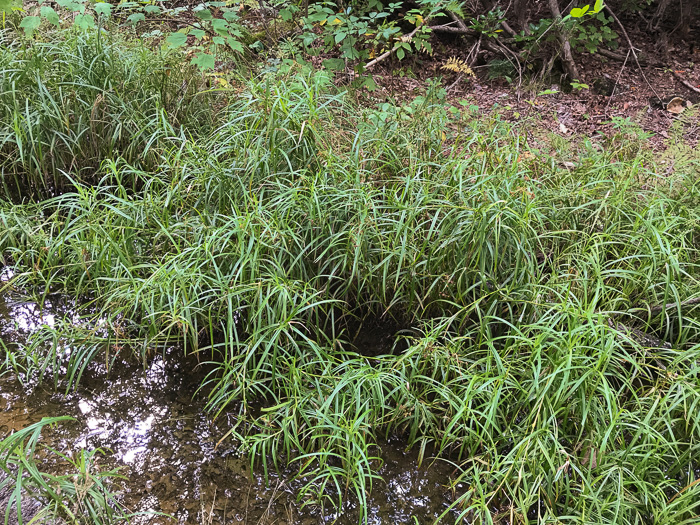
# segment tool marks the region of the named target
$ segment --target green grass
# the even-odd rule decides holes
[[[64,32],[46,42],[27,43],[9,31],[0,36],[0,154],[4,193],[16,199],[31,197],[36,199],[64,192],[72,186],[72,181],[95,184],[103,174],[102,163],[116,159],[142,169],[154,170],[165,152],[178,148],[186,140],[185,131],[206,130],[215,123],[216,94],[208,93],[202,77],[171,55],[154,53],[141,44],[127,43],[106,33],[101,37],[80,32]],[[122,179],[123,184],[134,187],[139,181]]]
[[[134,96],[104,100],[108,125],[97,134],[107,142],[84,156],[62,145],[50,157],[59,169],[63,191],[49,198],[29,190],[20,204],[9,189],[0,205],[0,252],[16,272],[10,286],[36,294],[61,293],[77,298],[84,323],[64,323],[36,332],[27,344],[6,351],[6,366],[29,379],[53,379],[57,388],[72,388],[91,359],[113,357],[116,347],[129,347],[141,360],[176,342],[214,364],[205,384],[213,414],[237,409],[240,423],[231,432],[260,471],[296,464],[303,504],[341,506],[353,498],[362,510],[381,465],[380,438],[399,435],[427,461],[436,457],[455,465],[452,506],[442,521],[550,523],[667,524],[694,523],[700,511],[697,457],[700,437],[699,322],[698,243],[700,239],[700,159],[685,147],[676,170],[660,170],[637,125],[621,121],[614,136],[597,140],[525,139],[525,125],[448,107],[438,83],[411,104],[367,109],[335,90],[327,73],[299,69],[239,82],[220,112],[198,105],[164,109],[163,119],[141,118],[154,77],[129,68],[134,62],[163,67],[163,56],[116,44],[99,51],[115,71],[133,71]],[[63,128],[59,117],[42,121],[39,140],[18,138],[34,136],[4,125],[3,179],[9,184],[20,173],[41,185],[49,157],[23,145],[47,144]],[[351,345],[357,327],[380,319],[406,327],[391,353],[365,356]],[[53,61],[35,110],[47,114],[76,69]],[[16,76],[33,79],[46,65],[33,57],[60,52],[50,42],[23,49]],[[76,56],[96,51],[96,39],[82,36],[69,41]],[[14,95],[4,87],[0,100],[2,115],[20,114]],[[136,141],[132,151],[111,141],[117,123]],[[97,73],[90,85],[104,85],[105,73]],[[138,157],[150,140],[153,156]],[[21,52],[7,45],[1,52],[9,56]]]
[[[39,443],[41,432],[45,427],[68,421],[68,417],[44,418],[44,419],[9,435],[0,442],[0,491],[8,495],[3,502],[5,508],[2,517],[4,524],[45,523],[101,524],[113,523],[125,519],[123,510],[108,487],[110,480],[119,477],[115,471],[95,471],[95,459],[102,451],[81,450],[69,457]],[[57,461],[65,463],[70,471],[63,474],[54,474],[45,471],[49,464]]]

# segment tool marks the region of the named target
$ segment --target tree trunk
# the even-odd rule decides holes
[[[519,29],[525,32],[526,36],[531,34],[529,27],[529,17],[528,6],[531,2],[528,0],[515,0],[513,6],[514,11]]]
[[[569,40],[565,30],[560,25],[562,18],[557,0],[548,0],[549,6],[557,26],[558,37],[560,44],[563,57],[562,57],[566,74],[570,80],[577,80],[580,78],[578,72],[576,64],[574,60]]]

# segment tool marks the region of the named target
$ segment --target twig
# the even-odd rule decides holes
[[[653,315],[661,312],[665,310],[673,308],[690,306],[700,304],[700,296],[695,298],[686,300],[679,303],[675,302],[669,303],[662,305],[658,305],[651,307],[648,311]],[[638,310],[644,310],[643,308]]]
[[[606,3],[604,8],[613,18],[620,28],[627,42],[639,69],[641,74],[645,81],[657,98],[661,99],[661,98],[647,78],[639,61],[637,54],[634,49],[632,42],[626,30],[618,18]]]
[[[395,53],[398,48],[394,46],[389,50],[369,62],[365,65],[365,69],[369,69],[378,63],[384,60]],[[401,37],[405,41],[410,41],[415,34],[416,34],[423,24],[420,24],[410,33]]]
[[[625,67],[630,54],[630,51],[628,51],[627,55],[619,72],[617,77],[611,94],[609,98],[605,108],[605,113],[607,119],[607,114],[608,108],[615,94],[615,91],[617,87],[622,73]]]
[[[476,43],[472,48],[467,56],[467,62],[470,67],[473,67],[478,57],[481,47],[482,37],[480,36]]]
[[[446,89],[446,92],[449,93],[462,79],[464,75],[463,74],[459,74],[457,79]]]
[[[681,308],[700,304],[700,297],[696,297],[680,302],[673,302],[660,305],[655,305],[647,308],[641,307],[637,307],[624,311],[614,312],[608,317],[614,318],[635,313],[647,312],[652,315],[655,315],[669,309],[681,307]]]
[[[671,71],[674,76],[686,87],[696,93],[700,94],[700,88],[698,88],[694,86],[689,82],[681,77],[676,71],[672,69]]]
[[[160,22],[178,24],[182,24],[186,25],[205,31],[208,35],[216,36],[216,33],[202,26],[201,24],[189,22],[185,20],[176,19],[160,18],[146,18],[145,22]]]
[[[456,22],[449,22],[451,23],[433,26],[429,26],[432,31],[437,32],[443,32],[460,34],[473,35],[477,33],[475,31],[467,27],[463,28],[453,25]]]
[[[627,54],[617,53],[604,48],[597,48],[596,53],[601,55],[607,58],[618,61],[627,61],[629,54],[629,50]],[[647,64],[647,60],[643,57],[639,57],[639,62],[642,64]]]
[[[501,25],[506,32],[513,37],[517,36],[517,32],[508,24],[508,22],[504,20],[501,24]]]
[[[517,100],[520,102],[522,81],[522,67],[520,61],[522,56],[508,48],[496,39],[487,39],[484,43],[485,48],[495,53],[503,55],[513,66],[518,72],[519,81],[516,92]],[[511,55],[513,59],[510,58]]]
[[[458,25],[460,29],[464,31],[468,31],[468,28],[462,19],[453,12],[451,11],[447,11],[451,19]]]

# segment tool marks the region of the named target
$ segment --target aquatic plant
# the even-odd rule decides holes
[[[101,451],[81,449],[69,457],[42,445],[39,440],[42,431],[45,427],[72,420],[67,417],[47,418],[10,434],[0,442],[0,496],[0,506],[4,507],[4,524],[15,523],[56,523],[60,520],[74,524],[109,524],[124,518],[124,512],[109,489],[109,480],[119,477],[115,470],[103,471],[96,468],[95,461]],[[47,471],[52,462],[60,461],[68,465],[68,472],[56,475]]]
[[[422,460],[450,461],[455,467],[448,521],[541,523],[557,519],[588,523],[692,523],[698,513],[697,457],[699,432],[698,243],[700,216],[697,156],[669,175],[658,176],[653,155],[630,126],[611,138],[570,143],[540,134],[535,141],[524,138],[533,128],[447,106],[438,83],[410,104],[363,108],[333,88],[327,73],[294,68],[243,82],[217,117],[215,125],[182,124],[176,146],[162,147],[146,164],[118,150],[106,152],[87,185],[67,163],[65,192],[48,198],[28,192],[23,203],[0,200],[0,252],[16,274],[5,286],[42,296],[56,292],[76,298],[82,318],[37,331],[27,344],[10,348],[6,365],[34,380],[51,377],[60,388],[73,388],[89,361],[129,350],[143,360],[173,343],[209,362],[213,369],[203,384],[213,415],[236,409],[241,416],[231,432],[259,469],[297,465],[301,501],[342,508],[350,499],[359,503],[361,521],[366,496],[378,482],[382,438],[396,435],[420,450]],[[392,351],[381,355],[353,346],[357,331],[379,319],[402,327]],[[41,163],[35,152],[3,160],[17,172]],[[60,119],[46,122],[41,132],[48,137],[62,126]],[[0,95],[3,112],[14,106]],[[52,97],[60,82],[46,85]],[[58,63],[52,74],[68,75]]]

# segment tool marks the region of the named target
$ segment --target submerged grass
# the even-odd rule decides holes
[[[13,433],[0,441],[0,508],[4,507],[3,524],[46,523],[101,524],[113,523],[125,519],[125,513],[107,487],[109,480],[118,476],[116,471],[100,471],[95,469],[96,457],[101,451],[82,450],[69,457],[40,444],[40,434],[45,427],[71,420],[67,417],[43,418],[39,422]],[[65,462],[73,472],[57,475],[45,471],[51,460]]]
[[[409,105],[359,109],[348,95],[335,93],[327,73],[298,70],[248,81],[215,117],[204,117],[211,107],[160,104],[179,81],[144,73],[135,63],[158,69],[168,60],[140,49],[100,43],[82,34],[70,40],[74,56],[97,52],[111,73],[97,68],[89,86],[103,85],[114,71],[132,71],[129,98],[102,98],[105,127],[80,134],[100,138],[89,151],[78,140],[59,146],[51,142],[66,127],[60,108],[30,133],[4,124],[2,170],[6,185],[21,174],[40,183],[57,172],[66,182],[61,193],[48,198],[29,189],[19,205],[9,189],[0,204],[0,252],[16,273],[7,286],[76,297],[85,321],[41,329],[28,344],[6,349],[5,363],[27,381],[52,377],[58,386],[72,388],[90,361],[129,347],[143,359],[176,341],[215,365],[205,384],[213,413],[237,408],[241,418],[232,432],[262,470],[296,464],[304,503],[343,507],[348,498],[358,500],[362,520],[368,493],[377,482],[383,436],[400,436],[425,459],[436,457],[455,464],[452,504],[441,519],[482,523],[693,523],[699,514],[698,454],[700,427],[698,242],[700,234],[699,159],[684,149],[682,167],[661,177],[638,126],[619,121],[617,136],[573,143],[526,141],[520,128],[497,117],[450,109],[438,84]],[[358,325],[385,318],[405,327],[391,353],[365,356],[350,344]],[[46,66],[42,53],[58,53],[51,42],[22,49],[14,74],[30,92]],[[80,67],[56,60],[35,104],[47,113]],[[21,115],[15,93],[8,83],[0,95],[2,115]],[[98,93],[92,99],[70,111],[88,113]],[[7,43],[1,52],[11,57],[20,52]],[[50,157],[39,153],[38,146],[53,148]]]

